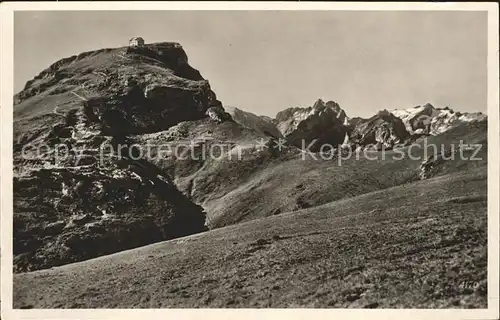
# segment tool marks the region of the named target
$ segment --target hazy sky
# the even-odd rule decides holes
[[[15,92],[20,91],[26,82],[58,59],[94,49],[124,46],[132,36],[141,36],[148,42],[176,41],[182,44],[189,57],[189,63],[210,81],[212,88],[224,105],[231,105],[260,114],[272,116],[284,108],[295,106],[309,106],[318,98],[337,101],[349,116],[369,116],[382,109],[407,108],[428,102],[440,107],[448,106],[461,111],[486,111],[487,65],[487,12],[427,12],[285,11],[99,11],[72,12],[68,11],[40,12],[31,11],[15,13]]]

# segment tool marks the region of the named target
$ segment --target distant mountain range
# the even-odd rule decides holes
[[[391,148],[395,146],[402,146],[423,135],[438,135],[460,125],[484,120],[488,117],[480,112],[474,113],[466,113],[456,112],[449,108],[436,108],[428,103],[423,106],[418,106],[408,109],[384,110],[367,119],[359,118],[349,118],[344,110],[334,101],[325,102],[319,98],[311,107],[302,107],[289,108],[279,112],[274,119],[267,117],[258,116],[249,112],[233,107],[229,108],[232,117],[236,122],[245,127],[269,134],[274,137],[283,136],[290,143],[300,147],[303,140],[308,144],[311,140],[316,139],[318,146],[327,143],[332,144],[336,146],[349,143],[358,146],[364,146],[371,144],[386,148]]]

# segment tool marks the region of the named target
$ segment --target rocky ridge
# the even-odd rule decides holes
[[[253,113],[242,110],[236,107],[228,106],[224,106],[224,109],[231,115],[232,119],[242,126],[256,131],[263,134],[276,138],[282,138],[283,136],[276,126],[273,122],[273,119],[266,117],[253,114]]]
[[[425,105],[407,109],[391,110],[392,113],[403,121],[409,133],[414,134],[425,134],[436,135],[447,131],[454,127],[464,123],[469,123],[478,121],[482,121],[486,119],[486,115],[480,112],[472,113],[466,113],[456,112],[448,107],[442,108],[436,108],[429,103],[425,104]]]
[[[367,120],[360,121],[355,125],[350,133],[350,143],[356,147],[371,146],[377,149],[391,149],[395,147],[401,147],[407,145],[411,140],[411,136],[407,131],[402,121],[391,113],[386,110],[383,110]]]
[[[319,99],[311,107],[303,108],[298,107],[285,109],[277,114],[274,121],[278,129],[289,143],[298,147],[303,148],[309,145],[312,141],[317,140],[310,149],[317,151],[319,147],[324,144],[330,144],[335,146],[340,145],[345,141],[348,130],[348,119],[344,110],[334,101],[327,101],[326,104],[323,100]]]
[[[131,135],[150,133],[167,129],[182,121],[210,118],[210,114],[222,115],[218,122],[230,120],[230,116],[220,112],[221,104],[199,72],[189,66],[185,52],[178,43],[158,43],[139,48],[104,49],[86,53],[59,61],[27,83],[25,88],[16,96],[14,132],[14,230],[15,271],[23,271],[44,268],[85,259],[206,230],[204,209],[186,198],[166,175],[148,161],[137,156],[129,141]]]
[[[429,104],[408,109],[384,110],[367,119],[359,118],[349,118],[344,110],[336,103],[332,101],[324,102],[320,98],[312,107],[302,108],[288,108],[278,113],[272,121],[290,144],[303,148],[308,145],[311,141],[316,140],[316,147],[311,149],[317,151],[322,144],[330,144],[335,146],[348,145],[359,148],[370,147],[389,149],[406,145],[422,136],[429,135],[438,135],[460,125],[486,120],[486,115],[479,112],[475,113],[466,113],[456,112],[449,108],[436,108]]]

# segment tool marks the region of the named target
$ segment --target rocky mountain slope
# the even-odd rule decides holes
[[[371,145],[377,149],[385,148],[386,149],[390,149],[403,146],[409,144],[413,139],[406,129],[404,123],[397,117],[385,110],[379,112],[369,119],[360,121],[353,125],[350,134],[350,143],[356,146],[364,146]]]
[[[487,126],[485,121],[472,125],[463,125],[437,136],[418,139],[410,145],[393,150],[359,150],[340,154],[302,153],[295,153],[291,146],[287,154],[281,154],[279,158],[272,158],[264,168],[256,170],[247,178],[241,179],[238,188],[226,190],[221,197],[207,198],[201,205],[205,208],[212,219],[213,226],[223,226],[315,206],[399,185],[411,183],[421,179],[449,173],[465,171],[487,166]],[[442,159],[441,155],[452,149],[456,151],[455,156]],[[468,143],[462,147],[462,156],[460,156],[460,140]],[[433,164],[426,165],[430,160]]]
[[[140,48],[106,49],[88,52],[58,61],[26,84],[25,88],[17,95],[14,110],[14,238],[15,270],[20,271],[42,268],[80,260],[206,230],[204,210],[182,194],[168,176],[145,159],[135,156],[129,140],[129,135],[149,133],[167,129],[184,120],[209,118],[210,111],[222,109],[207,81],[187,63],[187,57],[181,46],[175,43],[159,43]]]
[[[16,272],[35,270],[87,259],[148,244],[217,228],[302,210],[437,176],[486,167],[486,120],[454,123],[447,131],[436,135],[416,134],[405,129],[405,121],[388,112],[381,112],[368,119],[349,118],[336,102],[319,100],[310,108],[287,108],[271,120],[234,108],[224,109],[207,81],[188,64],[186,53],[178,43],[158,43],[139,48],[102,49],[61,60],[27,83],[25,89],[16,96],[14,132],[14,247]],[[443,145],[445,155],[460,152],[478,157],[478,161],[440,156],[441,150],[428,150],[427,144]],[[336,146],[343,144],[352,148],[323,150],[318,147],[325,143]],[[474,148],[457,146],[460,141],[484,146],[477,153]],[[302,140],[317,142],[307,150],[300,150]],[[369,143],[384,146],[385,150],[364,150]]]
[[[254,130],[262,134],[270,136],[276,138],[283,138],[281,133],[271,119],[266,117],[256,115],[250,112],[245,111],[235,107],[229,106],[224,106],[224,108],[231,116],[233,120],[244,127]]]
[[[485,167],[463,173],[456,173],[390,188],[300,211],[252,221],[65,266],[14,276],[14,308],[167,308],[186,307],[247,308],[266,307],[367,308],[486,308],[487,301],[487,188]]]
[[[321,145],[326,144],[330,144],[336,146],[340,145],[344,142],[346,137],[348,120],[346,114],[337,103],[330,101],[325,102],[319,98],[312,107],[302,108],[289,108],[279,112],[275,117],[274,121],[279,130],[290,144],[294,145],[300,148],[306,148],[312,141],[317,140],[311,147],[311,150],[318,151]]]

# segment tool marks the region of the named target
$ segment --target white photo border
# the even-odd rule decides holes
[[[123,1],[109,2],[53,2],[4,2],[0,4],[1,42],[1,101],[0,106],[1,118],[0,171],[1,192],[0,196],[1,214],[1,316],[5,319],[38,319],[42,318],[59,319],[117,319],[162,319],[171,318],[216,320],[231,319],[276,319],[282,317],[291,320],[313,317],[318,319],[380,317],[380,319],[427,319],[431,318],[448,319],[497,319],[499,315],[499,199],[500,195],[499,180],[500,171],[499,90],[499,37],[498,4],[481,2],[456,3],[378,2],[161,2],[140,1],[128,2]],[[12,188],[13,170],[12,166],[13,88],[13,27],[14,11],[28,11],[122,10],[298,10],[403,11],[488,11],[488,17],[488,213],[488,309],[376,309],[372,310],[356,309],[32,309],[28,310],[12,309],[13,290],[12,275],[12,240],[13,195]]]

